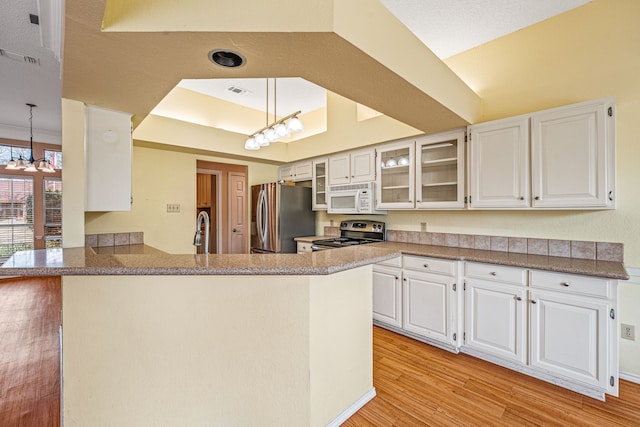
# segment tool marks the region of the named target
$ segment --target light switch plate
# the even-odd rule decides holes
[[[166,212],[169,213],[180,213],[180,204],[167,204]]]

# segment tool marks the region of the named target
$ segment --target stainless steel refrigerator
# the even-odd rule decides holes
[[[276,183],[268,183],[251,186],[252,207],[251,214],[251,253],[297,253],[297,246],[293,238],[298,237],[315,235],[315,213],[312,209],[311,196],[311,188],[299,186],[292,186]]]

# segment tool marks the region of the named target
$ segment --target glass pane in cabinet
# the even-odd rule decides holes
[[[421,201],[424,203],[431,202],[453,202],[457,200],[457,184],[452,184],[450,185],[430,185],[432,186],[424,185],[422,188],[422,197]]]
[[[381,203],[399,203],[406,202],[411,199],[409,193],[410,160],[409,155],[409,148],[404,148],[396,150],[386,151],[381,153]]]
[[[324,178],[326,174],[325,172],[326,166],[326,164],[324,163],[320,163],[316,164],[316,177],[319,178]]]
[[[405,148],[403,149],[381,152],[381,169],[390,169],[399,167],[402,168],[407,168],[410,162],[409,155],[409,148]]]
[[[422,163],[428,164],[432,162],[438,162],[457,161],[457,140],[453,140],[444,142],[422,146],[421,155],[421,159]]]
[[[381,193],[382,203],[398,203],[407,202],[409,199],[409,189],[407,185],[403,188],[383,188]]]
[[[422,186],[421,191],[421,200],[423,203],[434,202],[452,202],[457,200],[458,170],[457,145],[457,140],[452,140],[423,146],[421,150],[420,169]]]

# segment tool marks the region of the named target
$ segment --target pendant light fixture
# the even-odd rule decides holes
[[[38,170],[48,173],[56,172],[51,164],[43,158],[35,160],[33,154],[33,108],[37,106],[34,104],[29,103],[25,104],[29,107],[30,142],[30,156],[29,161],[23,158],[21,153],[17,161],[11,158],[5,169],[12,170],[23,170],[26,172],[38,172]]]
[[[251,134],[245,143],[244,148],[248,150],[258,150],[269,145],[273,142],[277,142],[279,139],[290,136],[291,133],[303,132],[304,129],[301,121],[297,116],[302,113],[300,110],[281,119],[277,120],[276,108],[277,96],[277,81],[274,77],[274,105],[273,122],[269,125],[269,80],[267,77],[266,82],[266,126]]]

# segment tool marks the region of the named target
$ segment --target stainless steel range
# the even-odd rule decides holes
[[[365,220],[347,220],[340,223],[340,237],[312,241],[312,250],[316,251],[343,247],[363,244],[380,242],[385,240],[386,231],[384,222]]]

